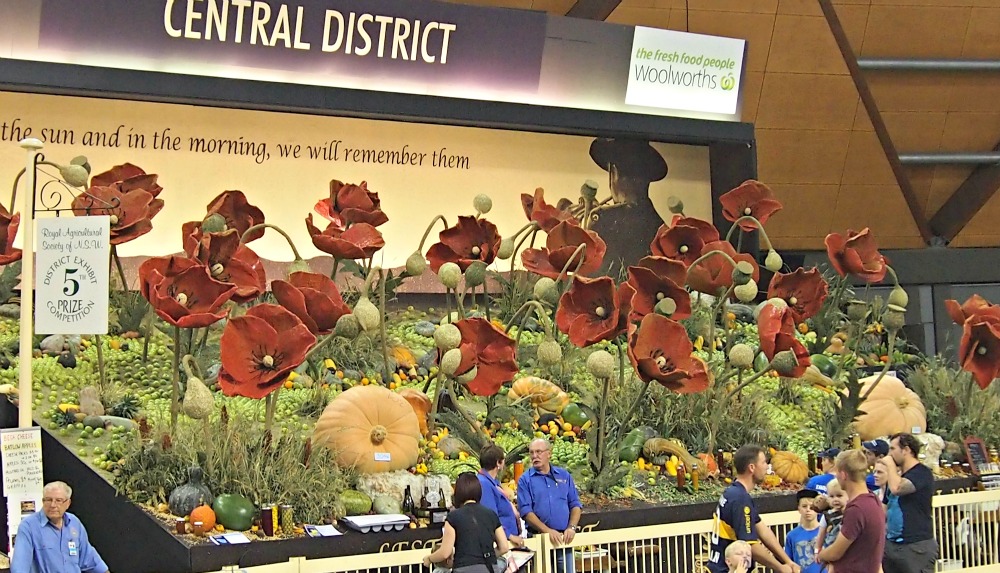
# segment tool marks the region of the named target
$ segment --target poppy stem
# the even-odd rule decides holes
[[[143,330],[143,343],[142,360],[144,364],[148,362],[148,357],[149,343],[151,336],[151,332],[153,328],[152,323],[152,318],[153,314],[151,312],[147,312],[146,316],[144,317],[145,327]]]
[[[295,260],[301,260],[302,258],[296,248],[290,236],[278,226],[267,223],[259,223],[261,224],[254,225],[247,229],[247,231],[243,233],[240,239],[240,244],[242,245],[246,243],[246,238],[254,231],[267,228],[273,229],[283,236],[291,249],[293,253]]]
[[[443,389],[440,380],[443,375],[439,370],[435,376],[429,377],[427,382],[424,387],[423,392],[426,394],[432,381],[437,379],[438,383],[436,385],[434,398],[430,414],[428,417],[428,436],[434,435],[435,428],[435,424],[440,403],[440,399]]]
[[[689,275],[692,269],[696,267],[700,263],[709,258],[716,255],[724,257],[734,269],[736,267],[736,263],[733,258],[729,256],[726,252],[719,250],[713,250],[706,253],[704,253],[688,266],[687,273]]]
[[[430,222],[426,228],[423,234],[417,250],[418,253],[423,253],[424,244],[436,222],[440,219],[446,231],[449,227],[447,221],[443,216],[439,214],[434,217]]]
[[[889,273],[892,277],[895,286],[899,286],[898,276],[892,267],[886,264],[886,268]]]
[[[585,259],[586,243],[580,243],[567,261],[557,277],[555,282],[559,283],[564,278],[568,278],[569,267],[576,260],[576,262],[574,269],[574,276],[575,276]],[[566,291],[564,287],[561,291],[562,292]]]
[[[453,289],[453,294],[454,294],[458,312],[459,320],[463,320],[466,316],[463,301],[465,292],[460,293],[458,288]]]
[[[340,261],[338,257],[333,257],[333,263],[330,278],[335,281]]]
[[[277,403],[277,397],[282,387],[279,385],[277,388],[265,397],[265,431],[270,432],[272,427]]]
[[[97,357],[99,374],[98,387],[103,395],[106,388],[107,382],[102,340],[100,335],[95,335],[95,345],[97,349]]]
[[[392,380],[388,361],[389,357],[388,344],[386,330],[386,283],[384,271],[379,266],[378,270],[380,287],[379,307],[380,317],[380,334],[383,358],[383,383],[388,387]]]
[[[723,401],[723,407],[744,388],[772,370],[773,360],[763,369],[745,380],[742,380],[742,369],[740,372],[737,386],[727,393]]]
[[[739,226],[741,222],[752,222],[762,235],[765,243],[768,250],[772,250],[773,246],[767,234],[759,220],[752,216],[747,215],[741,217],[735,221],[728,231],[726,237],[726,241],[729,241],[733,232],[738,228],[743,229]]]
[[[539,313],[539,317],[544,316],[548,314],[545,308],[537,301],[533,300],[530,300],[526,302],[513,313],[504,334],[509,334],[510,330],[515,324],[519,324],[519,335],[524,325],[527,315],[521,317],[521,323],[517,323],[516,319],[523,312],[525,312],[529,309],[533,309]],[[552,335],[551,330],[546,320],[543,325],[548,335]]]
[[[311,358],[323,347],[330,341],[334,339],[337,335],[335,331],[327,335],[316,343],[306,354],[302,362],[304,364],[308,363]]]
[[[650,384],[645,382],[641,384],[639,392],[625,417],[621,419],[620,428],[616,442],[616,444],[612,451],[618,451],[625,434],[626,433],[620,430],[629,427],[630,423],[643,399]],[[624,387],[624,383],[623,380],[619,386]]]
[[[447,383],[449,390],[453,397],[455,406],[459,413],[468,424],[473,431],[481,437],[483,443],[490,443],[490,437],[486,435],[481,426],[477,426],[477,422],[459,402],[458,399],[458,394],[455,388],[453,378],[448,378]]]
[[[111,245],[111,257],[115,264],[117,271],[122,282],[122,290],[129,291],[129,286],[127,282],[124,270],[119,255],[118,256],[116,245]]]
[[[173,340],[173,363],[171,403],[171,433],[173,434],[176,430],[179,407],[179,382],[180,350],[180,327],[175,325]]]
[[[490,302],[489,293],[487,292],[486,281],[482,285],[483,302],[484,304],[486,317],[487,321],[492,323],[490,306]]]
[[[511,256],[510,272],[514,273],[518,252],[526,240],[530,237],[533,245],[535,235],[536,235],[539,229],[537,225],[533,224],[528,227],[533,227],[533,231],[524,235],[516,244]]]
[[[864,402],[879,384],[887,373],[892,363],[892,354],[896,336],[896,331],[890,331],[887,343],[887,360],[878,376],[864,394],[860,398],[859,405]]]

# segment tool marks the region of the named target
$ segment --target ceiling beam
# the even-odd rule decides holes
[[[936,234],[950,243],[957,235],[995,194],[1000,188],[1000,163],[977,166],[959,187],[938,210],[930,221],[930,225]],[[994,152],[1000,152],[1000,141],[994,148]]]
[[[602,21],[606,20],[619,5],[622,0],[576,0],[573,6],[567,12],[565,16]]]

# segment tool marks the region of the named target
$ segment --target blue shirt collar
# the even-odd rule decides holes
[[[543,473],[539,471],[532,467],[527,470],[528,475],[531,476],[539,475],[542,476],[552,476],[553,480],[557,475],[561,475],[566,473],[566,471],[559,467],[554,465],[550,465],[550,470],[548,474]]]
[[[35,513],[35,517],[38,521],[41,526],[51,525],[54,529],[55,526],[51,524],[47,516],[44,512],[44,510],[40,510]],[[75,517],[70,512],[65,512],[63,516],[63,526],[64,528],[71,524]]]
[[[479,474],[487,479],[492,483],[495,485],[499,486],[500,484],[499,480],[491,475],[485,470],[480,470]]]

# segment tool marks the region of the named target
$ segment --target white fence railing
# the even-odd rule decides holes
[[[686,522],[629,528],[587,531],[577,534],[572,544],[576,573],[705,573],[712,523],[711,519]],[[973,573],[1000,572],[1000,490],[939,495],[933,498],[934,531],[940,547],[940,552],[937,570]],[[244,569],[224,568],[221,573],[427,573],[420,563],[431,549],[422,549],[365,554],[319,559],[293,558],[288,562]],[[528,539],[528,546],[537,553],[528,566],[528,573],[552,573],[552,558],[561,548],[554,548],[543,535]],[[797,524],[799,517],[796,511],[762,514],[762,518],[780,540]]]

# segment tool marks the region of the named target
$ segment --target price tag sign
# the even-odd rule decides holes
[[[110,216],[81,216],[69,218],[46,218],[35,221],[37,225],[35,330],[36,334],[106,334],[108,330],[108,319],[110,235]]]
[[[0,434],[0,457],[2,457],[3,483],[4,496],[9,497],[18,494],[35,494],[43,490],[42,456],[41,439],[41,429],[37,427],[29,428],[3,430]]]

